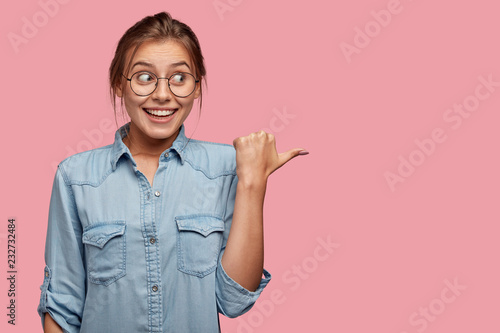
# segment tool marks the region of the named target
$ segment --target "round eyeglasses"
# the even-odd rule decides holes
[[[130,83],[131,90],[138,96],[149,96],[155,91],[158,85],[158,80],[162,79],[166,79],[168,83],[168,86],[173,95],[181,98],[190,96],[195,90],[198,82],[192,74],[185,72],[178,72],[171,75],[170,77],[162,78],[157,77],[153,72],[141,71],[135,73],[129,78],[122,74]]]

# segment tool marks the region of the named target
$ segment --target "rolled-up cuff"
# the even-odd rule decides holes
[[[42,329],[45,324],[45,313],[49,313],[53,320],[60,326],[64,333],[78,332],[78,329],[74,329],[73,326],[69,326],[63,315],[59,314],[56,310],[57,308],[57,304],[53,297],[53,296],[49,289],[50,283],[52,276],[52,271],[47,265],[44,270],[44,278],[43,283],[40,287],[41,291],[40,301],[38,306],[37,311],[41,318]],[[65,302],[64,299],[66,297],[62,297],[62,301]]]
[[[219,312],[228,317],[233,318],[242,315],[251,309],[260,295],[271,279],[271,275],[268,271],[264,269],[263,272],[264,277],[261,281],[257,289],[253,292],[246,289],[235,281],[227,274],[223,268],[220,259],[218,265],[216,272],[216,287],[217,303]]]
[[[40,301],[38,306],[37,311],[41,318],[42,323],[42,327],[44,327],[45,315],[46,312],[48,312],[47,307],[47,301],[48,295],[47,297],[48,287],[50,282],[51,276],[51,271],[49,267],[45,265],[44,272],[44,278],[43,283],[40,287],[41,291]]]

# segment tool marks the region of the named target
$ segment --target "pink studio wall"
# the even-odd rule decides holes
[[[5,332],[42,332],[36,311],[44,264],[43,254],[50,192],[56,165],[69,154],[111,143],[116,127],[107,89],[107,70],[119,37],[131,25],[144,16],[165,10],[190,25],[200,38],[208,69],[208,86],[200,119],[195,109],[187,122],[187,134],[200,139],[229,143],[235,138],[265,128],[275,134],[279,151],[304,146],[311,154],[295,159],[271,176],[265,206],[266,267],[274,276],[252,311],[237,319],[220,318],[224,332],[250,333],[291,332],[469,333],[499,331],[499,221],[500,69],[498,2],[482,0],[444,1],[379,0],[339,1],[232,0],[168,1],[25,0],[2,2],[0,16],[2,59],[2,190],[0,240],[0,331]],[[8,325],[7,218],[16,218],[16,326]]]

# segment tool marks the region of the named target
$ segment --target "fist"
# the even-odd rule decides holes
[[[258,182],[267,181],[267,177],[275,171],[293,158],[299,155],[306,155],[308,152],[301,148],[292,149],[283,153],[277,153],[275,139],[274,135],[263,131],[259,131],[243,137],[236,138],[233,142],[236,152],[237,174],[240,181]]]

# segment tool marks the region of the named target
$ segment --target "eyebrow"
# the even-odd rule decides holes
[[[154,66],[154,65],[148,62],[144,61],[138,61],[133,65],[131,69],[132,69],[136,66],[141,65],[146,67],[153,68]],[[191,70],[190,66],[184,61],[179,61],[181,62],[172,63],[171,66],[174,67],[179,67],[185,65],[189,69]]]

